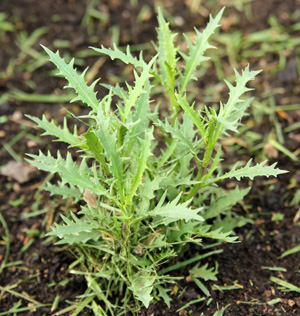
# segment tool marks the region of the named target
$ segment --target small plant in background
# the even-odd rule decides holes
[[[57,140],[77,148],[81,160],[74,162],[70,151],[65,158],[58,152],[56,158],[50,154],[29,155],[31,164],[42,170],[60,175],[61,181],[56,185],[48,184],[46,190],[63,197],[85,202],[78,214],[61,215],[63,223],[55,223],[48,235],[60,238],[57,244],[66,244],[75,249],[77,259],[72,266],[73,272],[85,275],[88,287],[75,311],[76,316],[84,307],[91,308],[96,315],[120,315],[130,310],[135,314],[141,305],[148,307],[153,298],[162,299],[170,307],[168,283],[175,283],[177,278],[167,274],[167,265],[173,257],[183,259],[190,243],[203,246],[203,238],[210,238],[220,241],[235,242],[236,238],[232,232],[240,218],[230,209],[249,192],[249,188],[243,189],[236,188],[229,192],[217,186],[218,182],[231,178],[239,180],[244,176],[252,179],[256,176],[276,176],[285,172],[263,162],[255,165],[249,161],[245,166],[234,165],[230,171],[223,173],[221,167],[222,150],[219,140],[238,130],[241,120],[250,104],[250,100],[245,101],[241,98],[250,89],[246,86],[260,71],[250,71],[248,66],[240,73],[235,70],[236,80],[235,85],[225,81],[229,89],[229,98],[217,108],[207,107],[202,111],[198,111],[189,99],[187,88],[199,66],[209,58],[205,56],[206,50],[213,47],[207,42],[218,26],[222,15],[223,9],[215,18],[211,17],[209,23],[201,34],[197,29],[194,44],[186,37],[187,51],[183,52],[174,45],[175,35],[171,31],[161,12],[158,12],[158,40],[155,46],[157,54],[147,62],[141,54],[137,57],[132,56],[129,46],[124,53],[120,49],[92,48],[98,52],[134,66],[134,83],[125,87],[104,85],[108,90],[107,95],[99,101],[94,90],[97,80],[89,87],[84,80],[85,72],[79,75],[74,67],[74,61],[67,63],[57,54],[44,47],[50,58],[69,83],[67,88],[73,88],[78,96],[72,101],[81,101],[89,107],[90,113],[80,117],[88,127],[87,132],[79,136],[76,128],[70,131],[66,118],[62,127],[44,118],[29,117],[48,135],[56,136]],[[160,104],[154,105],[153,90],[157,86],[162,86],[169,104],[170,117],[161,118]],[[198,264],[190,272],[194,281],[198,278],[214,280],[218,269]],[[135,306],[128,304],[135,297]],[[155,154],[158,148],[162,154]]]

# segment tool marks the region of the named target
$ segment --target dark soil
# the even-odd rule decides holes
[[[151,305],[148,310],[141,310],[140,314],[145,316],[178,315],[212,316],[217,309],[230,305],[223,314],[227,316],[274,315],[300,315],[300,293],[281,291],[276,284],[270,281],[271,276],[279,277],[300,287],[300,275],[294,271],[300,270],[300,252],[279,259],[283,252],[300,243],[300,232],[296,217],[299,206],[289,206],[300,180],[299,162],[293,162],[286,156],[280,153],[277,159],[279,168],[291,171],[275,179],[259,179],[254,181],[252,190],[245,200],[245,205],[252,205],[248,209],[242,205],[235,207],[245,215],[245,209],[254,221],[254,225],[248,224],[237,231],[240,240],[240,244],[226,244],[222,246],[223,252],[207,259],[214,264],[215,260],[220,264],[217,285],[238,285],[239,289],[210,292],[213,300],[208,305],[209,299],[176,313],[179,308],[203,295],[200,291],[188,278],[179,283],[179,293],[174,294],[171,308],[160,302]],[[29,60],[29,56],[20,58],[17,35],[25,31],[30,34],[38,28],[46,26],[48,30],[33,47],[42,53],[39,43],[55,50],[55,39],[70,41],[68,48],[60,48],[60,52],[69,52],[71,56],[90,46],[110,46],[112,26],[117,25],[120,30],[120,45],[147,43],[156,39],[155,29],[157,25],[153,5],[161,1],[141,0],[135,8],[127,0],[99,1],[97,8],[108,18],[101,22],[95,19],[90,32],[81,24],[86,11],[86,0],[62,0],[0,0],[0,12],[7,12],[10,19],[15,21],[16,32],[7,32],[2,41],[0,51],[0,72],[7,74],[0,77],[0,95],[17,88],[30,94],[59,94],[65,82],[61,79],[49,76],[49,70],[54,69],[49,63],[32,73],[17,66],[13,72],[9,72],[9,60],[17,58],[21,64]],[[67,273],[74,257],[66,250],[57,247],[43,237],[54,221],[59,218],[59,211],[77,206],[64,204],[58,198],[53,198],[38,189],[47,175],[37,172],[28,182],[22,183],[0,175],[0,211],[6,222],[10,233],[10,248],[9,263],[23,261],[4,269],[0,276],[0,313],[7,311],[21,299],[23,308],[31,303],[23,297],[29,297],[39,303],[48,305],[33,311],[25,311],[19,315],[52,315],[51,306],[56,296],[61,296],[57,311],[69,306],[65,301],[75,301],[77,296],[83,293],[86,287],[84,279]],[[12,97],[0,104],[0,116],[8,116],[8,121],[0,125],[0,140],[3,145],[8,143],[22,132],[25,136],[12,145],[12,149],[21,157],[28,153],[36,153],[39,149],[66,150],[61,144],[51,142],[47,137],[40,139],[27,136],[40,134],[23,115],[30,114],[40,117],[44,113],[59,120],[65,112],[64,107],[77,111],[85,111],[77,105],[35,103],[18,101]],[[253,20],[249,21],[244,14],[231,7],[227,9],[225,16],[233,14],[238,17],[239,23],[230,27],[228,32],[237,28],[248,34],[268,27],[267,19],[271,14],[277,17],[279,22],[287,28],[291,23],[290,17],[299,7],[299,0],[277,1],[252,1]],[[257,97],[272,90],[281,91],[274,97],[277,105],[300,104],[299,78],[284,73],[280,76],[266,71],[260,75],[255,84]],[[174,29],[183,32],[191,31],[194,26],[201,28],[208,22],[207,11],[203,9],[203,14],[193,13],[190,8],[191,1],[170,0],[161,3],[174,18]],[[127,76],[115,64],[107,60],[100,70],[102,81],[112,80],[112,75]],[[285,146],[291,151],[299,150],[299,130],[285,135]],[[226,166],[237,160],[249,159],[250,151],[245,150],[237,156],[236,152],[229,146],[225,162]],[[282,129],[299,120],[300,110],[289,113],[288,117],[277,114]],[[267,56],[265,61],[255,58],[247,60],[253,69],[278,62],[277,56]],[[0,266],[5,257],[7,243],[4,226],[0,225]],[[261,124],[253,127],[256,132],[266,135],[273,127],[267,116]],[[0,166],[14,159],[4,146],[0,152]],[[223,0],[217,5],[212,6],[212,1],[202,1],[204,7],[212,7],[213,14],[230,2]],[[149,9],[140,23],[136,23],[137,15],[146,4]],[[216,80],[214,75],[207,75],[199,84],[204,87],[212,80]],[[286,272],[271,271],[262,267],[285,267]],[[94,64],[99,58],[90,57],[85,59],[85,66]],[[40,210],[41,215],[30,217],[25,216],[34,210]],[[188,255],[193,256],[201,253],[201,249],[193,248]],[[297,52],[287,52],[287,61],[294,59]],[[266,303],[277,298],[282,300],[273,306]],[[274,220],[275,213],[284,214],[281,220]],[[29,229],[40,232],[32,238]],[[188,266],[186,271],[179,271],[180,275],[188,276]],[[224,57],[224,70],[229,65]],[[205,286],[209,288],[214,284],[207,282]],[[13,292],[22,293],[23,298]],[[99,89],[99,96],[105,92]],[[89,315],[87,311],[80,315]],[[23,249],[31,243],[28,249]],[[227,183],[228,188],[233,184]]]

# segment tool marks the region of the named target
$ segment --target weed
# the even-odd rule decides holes
[[[223,180],[234,178],[239,181],[242,177],[275,176],[285,172],[263,162],[252,165],[251,160],[241,167],[239,161],[228,173],[221,170],[222,139],[237,131],[241,125],[241,120],[250,104],[251,99],[244,101],[242,96],[251,89],[246,86],[260,71],[250,71],[248,66],[240,73],[235,70],[236,84],[225,81],[229,89],[229,97],[226,103],[220,102],[220,107],[206,107],[200,112],[189,99],[188,87],[192,80],[196,80],[195,72],[203,62],[207,60],[206,51],[213,47],[207,42],[218,26],[223,10],[215,18],[211,17],[209,23],[201,34],[197,29],[194,43],[185,35],[188,50],[184,52],[175,47],[174,38],[161,12],[158,12],[158,43],[154,46],[158,54],[146,62],[141,54],[137,57],[133,56],[128,46],[125,53],[115,46],[111,49],[94,47],[94,51],[133,66],[134,83],[125,87],[104,85],[108,90],[107,95],[99,101],[94,90],[98,80],[88,86],[85,81],[86,71],[79,75],[74,68],[74,60],[67,64],[59,55],[44,47],[50,58],[69,83],[67,87],[75,90],[76,96],[72,101],[81,101],[90,108],[89,114],[77,118],[88,126],[88,130],[80,136],[76,127],[71,131],[65,118],[62,128],[44,118],[29,117],[48,135],[79,149],[80,159],[74,161],[70,151],[65,158],[58,152],[56,158],[50,154],[29,155],[31,164],[42,170],[60,175],[61,179],[57,186],[50,184],[45,188],[53,194],[59,194],[66,198],[85,201],[78,213],[70,212],[69,216],[61,215],[63,223],[55,223],[48,235],[60,238],[57,244],[68,244],[78,258],[72,266],[72,272],[85,276],[88,287],[76,309],[75,315],[86,306],[99,315],[120,315],[129,310],[134,314],[142,306],[148,307],[154,297],[161,299],[169,306],[170,298],[168,284],[175,282],[178,278],[167,274],[169,261],[175,257],[182,261],[191,243],[203,247],[203,238],[210,238],[219,241],[235,242],[237,238],[232,232],[238,217],[230,208],[249,192],[249,188],[243,189],[236,188],[229,193],[216,185]],[[204,292],[208,291],[198,278],[214,280],[218,267],[197,266],[189,272],[193,278]],[[153,89],[157,87],[163,89],[169,103],[170,116],[163,120],[159,104],[155,104]],[[128,303],[135,297],[135,307]]]

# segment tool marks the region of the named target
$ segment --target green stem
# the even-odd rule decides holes
[[[177,102],[176,101],[175,97],[174,88],[172,89],[168,89],[167,92],[170,98],[171,108],[175,110],[174,111],[172,117],[172,126],[174,127],[176,121],[178,117],[179,111],[179,106]]]
[[[198,172],[195,180],[197,181],[201,181],[203,173],[203,166],[201,164],[199,159],[197,158],[195,158],[198,169]],[[197,192],[201,187],[202,183],[198,183],[200,184],[197,184],[191,189],[189,193],[186,197],[186,201],[194,197]]]

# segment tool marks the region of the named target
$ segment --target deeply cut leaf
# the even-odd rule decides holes
[[[140,272],[142,273],[136,275],[131,281],[131,285],[129,288],[133,293],[136,298],[141,301],[142,301],[145,307],[148,308],[150,303],[153,298],[151,295],[153,288],[153,282],[154,284],[156,278],[149,273],[147,272]]]
[[[88,86],[85,81],[84,78],[87,68],[80,76],[74,67],[74,59],[71,60],[69,64],[65,62],[65,60],[59,56],[59,52],[54,53],[46,47],[42,46],[49,56],[50,57],[50,61],[54,63],[59,70],[59,74],[65,77],[70,84],[65,88],[72,88],[76,91],[77,95],[71,102],[81,101],[91,108],[96,112],[98,108],[99,103],[96,97],[96,93],[94,91],[95,86],[99,80],[97,80],[91,84],[93,85]]]
[[[163,206],[159,205],[165,200],[166,193],[162,198],[159,204],[153,211],[149,212],[149,215],[155,217],[157,215],[160,219],[157,224],[169,225],[171,223],[180,220],[185,220],[186,222],[191,220],[204,221],[203,217],[197,214],[201,209],[201,208],[196,209],[192,209],[187,206],[191,203],[191,200],[187,201],[183,203],[179,204],[181,192],[174,200],[170,202]]]

